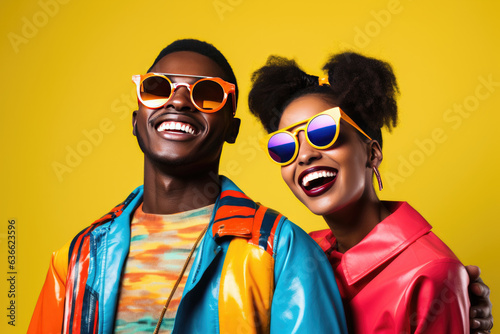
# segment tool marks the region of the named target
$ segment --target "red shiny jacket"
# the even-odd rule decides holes
[[[358,244],[343,254],[336,251],[336,240],[330,230],[317,231],[310,234],[319,244],[327,255],[334,270],[344,303],[350,333],[385,333],[398,334],[407,333],[452,334],[469,333],[469,319],[468,276],[464,267],[448,247],[431,231],[431,227],[420,214],[405,202],[385,202],[392,214],[380,223]]]

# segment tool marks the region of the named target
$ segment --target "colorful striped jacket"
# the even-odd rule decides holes
[[[200,244],[198,253],[193,263],[176,316],[173,333],[306,333],[347,333],[342,304],[331,268],[322,251],[307,234],[280,214],[252,201],[227,178],[222,177],[222,190],[217,200],[208,231]],[[136,207],[142,202],[142,186],[131,193],[125,201],[77,235],[69,244],[53,254],[51,265],[31,321],[28,333],[112,333],[117,305],[120,277],[130,245],[130,221]]]

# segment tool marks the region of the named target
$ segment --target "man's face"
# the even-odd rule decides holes
[[[134,133],[147,160],[166,168],[172,167],[183,173],[201,172],[209,170],[217,170],[221,152],[224,141],[234,141],[237,135],[239,122],[233,117],[231,97],[222,109],[214,113],[204,113],[197,110],[191,101],[188,89],[181,85],[175,91],[172,97],[163,107],[156,109],[150,109],[139,103],[139,110],[133,114]],[[164,57],[152,68],[151,72],[200,76],[225,77],[222,69],[211,59],[198,53],[187,51],[182,51],[169,54]],[[170,76],[172,82],[193,83],[198,79],[182,76]]]

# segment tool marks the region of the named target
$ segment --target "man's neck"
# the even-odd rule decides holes
[[[170,214],[187,211],[200,208],[215,203],[220,191],[220,181],[217,167],[213,170],[200,173],[192,174],[188,176],[179,176],[178,174],[166,173],[146,164],[144,172],[144,188],[143,211],[147,213],[160,214]]]

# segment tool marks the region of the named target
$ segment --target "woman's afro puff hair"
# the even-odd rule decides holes
[[[297,64],[294,60],[276,56],[270,56],[264,66],[254,72],[252,76],[252,88],[249,94],[249,108],[252,113],[259,118],[264,127],[269,133],[277,130],[280,119],[284,109],[289,102],[298,97],[297,94],[303,95],[317,91],[328,93],[329,89],[318,85],[318,77],[306,74]]]
[[[385,125],[389,130],[397,125],[398,113],[396,100],[399,93],[397,81],[390,64],[380,60],[363,56],[352,52],[346,52],[332,56],[322,69],[327,72],[333,95],[339,106],[355,120],[360,127],[366,131],[371,132],[379,130]]]
[[[290,102],[301,96],[309,94],[318,94],[338,105],[371,137],[376,140],[382,145],[381,127],[386,126],[389,130],[397,124],[397,105],[396,100],[399,90],[392,68],[388,63],[351,52],[345,52],[332,56],[323,68],[328,74],[330,86],[319,86],[318,77],[309,75],[302,71],[294,60],[276,56],[270,56],[264,66],[253,73],[252,79],[253,85],[249,95],[249,106],[252,113],[259,118],[267,132],[276,131],[283,111]]]

